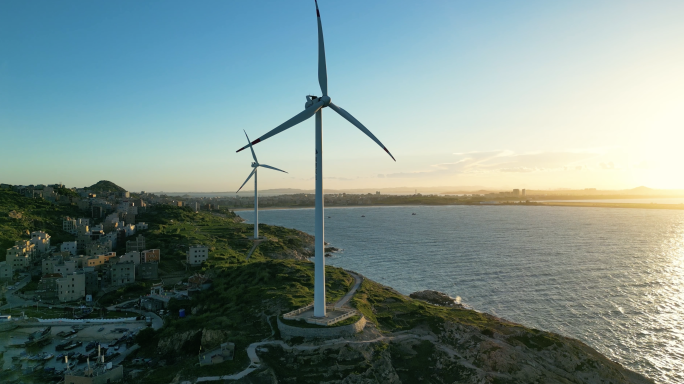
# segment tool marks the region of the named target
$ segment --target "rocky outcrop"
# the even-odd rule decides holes
[[[205,329],[201,330],[194,330],[178,333],[166,338],[160,339],[157,346],[157,350],[161,355],[172,354],[178,354],[186,351],[191,345],[194,352],[201,344],[202,349],[209,350],[218,347],[222,343],[228,341],[229,336],[229,332],[222,330],[212,330]]]
[[[457,299],[451,297],[444,293],[432,290],[425,290],[423,291],[415,292],[410,294],[409,296],[414,299],[421,300],[433,304],[441,306],[458,307],[463,307]]]
[[[523,329],[512,331],[518,327],[500,330],[482,330],[478,327],[446,322],[438,333],[426,327],[365,340],[361,334],[357,338],[321,345],[293,345],[288,348],[278,345],[262,349],[259,353],[260,358],[266,363],[273,379],[266,382],[277,383],[337,383],[341,384],[362,383],[416,383],[420,382],[447,383],[581,383],[645,384],[654,382],[611,361],[581,342],[545,332]]]

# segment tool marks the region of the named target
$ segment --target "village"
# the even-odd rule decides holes
[[[40,230],[25,233],[6,251],[5,260],[0,263],[0,280],[4,297],[0,309],[0,360],[3,380],[12,378],[14,374],[28,375],[39,372],[43,379],[61,381],[66,377],[79,378],[79,383],[116,381],[123,378],[124,372],[120,364],[136,347],[134,338],[144,328],[161,329],[168,314],[168,304],[171,299],[187,300],[194,292],[209,288],[212,281],[200,273],[189,271],[181,278],[164,280],[160,278],[159,268],[162,257],[160,249],[146,247],[144,234],[149,225],[136,219],[149,205],[140,197],[133,198],[128,191],[101,192],[80,188],[65,189],[63,185],[33,186],[11,186],[3,184],[1,189],[10,190],[30,199],[43,200],[55,205],[77,206],[83,217],[64,216],[61,221],[61,239],[67,234],[73,239],[54,244],[50,233]],[[186,251],[185,263],[189,268],[201,266],[209,257],[208,246],[193,243]],[[23,212],[11,211],[8,217],[21,220]],[[134,365],[151,363],[137,360]],[[174,316],[185,316],[181,311]]]

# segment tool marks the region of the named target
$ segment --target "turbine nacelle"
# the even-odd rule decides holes
[[[329,96],[325,96],[319,97],[311,95],[307,95],[306,97],[307,101],[305,104],[305,108],[313,107],[317,108],[321,108],[326,107],[331,103],[331,99]]]
[[[252,162],[251,165],[251,167],[256,168],[260,165],[259,164],[255,162]]]

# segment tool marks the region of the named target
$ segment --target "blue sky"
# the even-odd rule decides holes
[[[329,109],[324,112],[325,185],[330,188],[456,186],[476,185],[491,188],[628,188],[644,185],[660,188],[684,188],[681,172],[684,119],[684,2],[580,1],[541,2],[399,1],[320,1],[325,38],[330,96],[362,122],[395,154],[396,164],[371,141]],[[235,191],[250,171],[248,152],[234,153],[244,142],[243,128],[254,139],[302,110],[306,94],[321,94],[317,81],[316,19],[313,2],[163,1],[75,2],[0,2],[0,181],[19,184],[60,182],[79,187],[107,178],[131,190],[198,191]],[[260,173],[260,188],[313,188],[313,118],[255,147],[260,161],[290,171],[288,175]]]

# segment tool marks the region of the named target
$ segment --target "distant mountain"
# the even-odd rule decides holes
[[[102,180],[89,187],[85,189],[96,193],[113,192],[124,192],[127,190],[111,182],[106,180]]]
[[[626,191],[629,191],[627,192],[644,193],[648,193],[656,191],[656,190],[644,186],[641,186],[634,188]]]

